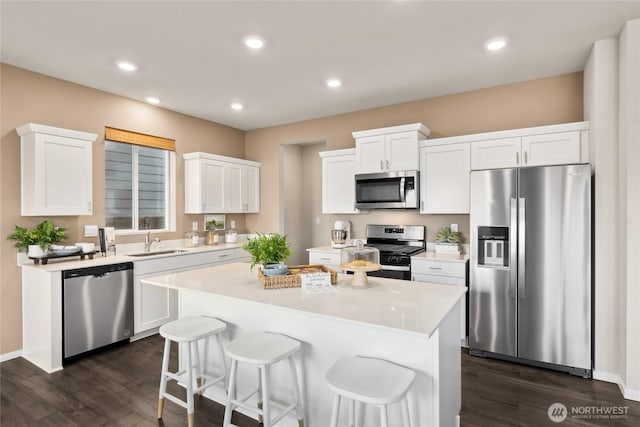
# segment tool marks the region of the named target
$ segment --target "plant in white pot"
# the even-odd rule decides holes
[[[7,236],[7,240],[16,240],[15,246],[21,251],[28,251],[28,255],[34,257],[41,256],[45,254],[49,247],[53,244],[62,242],[66,237],[66,228],[54,226],[51,220],[47,219],[34,227],[30,228],[26,228],[15,225],[14,231]]]
[[[435,245],[436,253],[451,254],[460,255],[459,247],[461,240],[461,233],[456,231],[451,231],[450,227],[442,227],[438,232],[435,238]]]
[[[287,236],[276,233],[264,234],[256,233],[256,237],[248,239],[241,247],[251,254],[251,270],[257,264],[261,264],[263,273],[267,275],[285,274],[287,271],[287,266],[282,263],[290,256],[292,252],[286,240]]]

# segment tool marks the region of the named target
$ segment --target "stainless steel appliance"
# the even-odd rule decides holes
[[[375,247],[380,251],[380,262],[382,269],[377,271],[366,273],[370,276],[383,277],[405,280],[411,280],[411,273],[410,269],[411,263],[410,257],[423,252],[426,250],[426,227],[421,225],[366,225],[366,246]]]
[[[477,171],[471,173],[470,193],[471,251],[469,313],[469,342],[472,354],[498,357],[562,370],[590,378],[592,370],[592,297],[591,274],[591,174],[589,164],[530,168]]]
[[[351,244],[351,225],[350,221],[336,221],[332,230],[331,231],[331,247],[336,248],[345,248]]]
[[[419,183],[419,171],[397,171],[391,172],[360,174],[355,175],[355,208],[374,209],[380,208],[389,209],[414,209],[418,207]]]
[[[63,364],[94,350],[120,342],[128,342],[130,337],[133,333],[133,263],[125,263],[99,266],[63,271]]]

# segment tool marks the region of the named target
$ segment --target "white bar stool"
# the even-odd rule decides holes
[[[304,427],[304,410],[299,387],[294,356],[301,346],[300,342],[284,335],[264,332],[253,332],[238,338],[228,343],[226,347],[227,354],[231,359],[228,394],[224,417],[223,427],[231,426],[231,419],[233,410],[238,407],[257,413],[264,427],[271,427],[281,420],[285,415],[295,409],[299,426]],[[294,401],[287,406],[278,403],[271,400],[270,381],[270,366],[288,357],[293,384]],[[242,398],[237,398],[236,379],[238,361],[257,366],[259,371],[258,387]],[[249,398],[257,394],[258,401],[257,408],[246,403]],[[271,405],[283,410],[277,415],[272,417],[271,410]]]
[[[402,400],[402,415],[403,421],[402,426],[407,427],[411,426],[406,395],[415,377],[415,371],[380,359],[365,357],[344,357],[336,362],[328,371],[325,377],[330,387],[336,394],[334,400],[331,418],[331,427],[337,427],[341,397],[345,397],[351,400],[349,408],[349,426],[354,427],[354,412],[356,412],[355,421],[356,427],[360,422],[359,411],[354,410],[355,402],[361,402],[375,405],[379,407],[382,427],[388,427],[388,420],[387,405],[393,404]]]
[[[217,319],[209,317],[187,317],[169,322],[160,327],[159,332],[165,339],[159,395],[158,410],[158,419],[162,418],[164,403],[164,397],[187,409],[189,427],[193,427],[194,399],[194,393],[200,393],[207,388],[222,381],[224,383],[226,376],[226,367],[222,342],[221,332],[225,330],[226,324]],[[222,375],[218,376],[207,375],[201,367],[197,341],[209,338],[215,334],[222,368]],[[185,368],[177,372],[169,372],[168,370],[171,340],[183,345],[186,357]],[[166,392],[168,380],[180,381],[186,383],[186,402]],[[194,369],[197,384],[195,390],[193,386]],[[206,366],[206,344],[204,353]]]

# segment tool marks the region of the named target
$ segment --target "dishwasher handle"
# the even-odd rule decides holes
[[[68,279],[76,277],[88,276],[92,276],[97,278],[106,277],[113,272],[123,271],[133,269],[133,262],[127,262],[125,263],[111,264],[94,266],[90,267],[71,270],[63,270],[63,279]]]

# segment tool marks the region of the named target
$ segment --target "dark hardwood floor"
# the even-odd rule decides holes
[[[48,375],[20,357],[0,364],[0,426],[186,426],[186,410],[170,402],[166,401],[163,421],[156,420],[158,384],[163,340],[157,335],[73,363],[60,372]],[[462,357],[462,401],[461,426],[526,426],[559,425],[640,426],[640,403],[623,399],[616,385],[573,377],[567,374],[470,356],[463,350]],[[221,426],[224,408],[205,398],[196,398],[195,426]],[[584,411],[606,410],[610,407],[622,407],[627,418],[612,419],[596,418],[571,418],[572,408]],[[562,423],[552,423],[547,414],[549,406],[557,402],[565,404],[570,416]],[[258,426],[256,421],[235,413],[233,422],[241,427]],[[183,390],[172,381],[170,391],[179,394]],[[171,366],[174,370],[177,362],[174,356]]]

